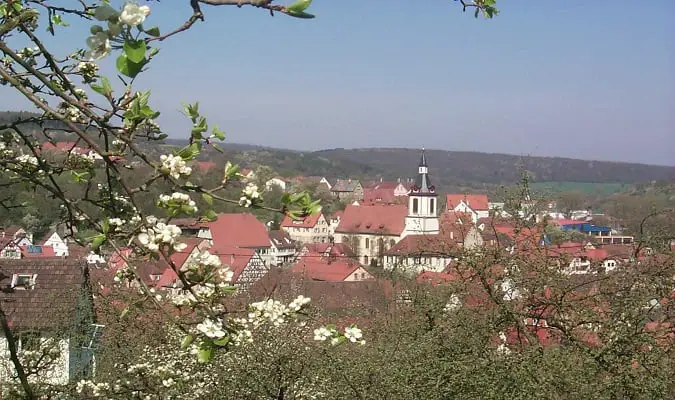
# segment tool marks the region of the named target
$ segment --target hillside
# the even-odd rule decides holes
[[[440,190],[458,190],[469,188],[475,190],[492,191],[501,184],[512,184],[519,181],[522,166],[532,173],[536,187],[552,192],[568,190],[577,190],[587,192],[608,193],[627,190],[626,185],[656,181],[675,181],[675,167],[616,162],[590,161],[552,157],[523,157],[514,155],[434,150],[427,150],[431,175]],[[420,151],[416,149],[386,148],[352,149],[331,149],[312,152],[304,152],[245,144],[225,143],[220,146],[224,152],[211,151],[201,157],[219,162],[230,160],[245,167],[268,166],[281,175],[289,177],[299,175],[322,175],[330,178],[347,177],[359,179],[372,179],[377,178],[392,179],[412,177],[415,173]],[[152,142],[140,143],[151,153],[166,153],[172,147],[183,147],[188,141],[179,139],[168,139],[162,144]],[[29,113],[0,112],[0,124],[14,120],[19,117],[37,115]],[[38,140],[44,140],[38,126],[34,125],[29,128]],[[62,135],[56,140],[73,140],[73,136]],[[59,122],[50,122],[51,127],[58,126]]]
[[[675,180],[675,167],[647,165],[643,164],[581,160],[552,157],[522,157],[513,155],[433,150],[427,150],[430,171],[440,184],[453,186],[477,182],[490,184],[511,183],[518,181],[520,177],[520,166],[524,167],[533,174],[535,182],[569,182],[631,184],[656,180]],[[329,159],[368,165],[378,170],[387,171],[387,178],[411,175],[411,169],[419,160],[419,149],[409,149],[373,148],[371,149],[335,149],[319,151],[312,153]]]

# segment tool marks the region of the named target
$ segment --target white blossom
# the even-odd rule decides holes
[[[346,326],[344,335],[346,339],[353,343],[356,343],[357,341],[361,341],[362,337],[363,337],[361,329],[357,327],[347,327]]]
[[[163,194],[159,196],[158,206],[168,208],[177,207],[184,207],[188,213],[194,213],[198,211],[195,201],[191,199],[189,195],[182,193],[176,192],[171,195],[167,195]]]
[[[173,177],[174,179],[178,179],[182,176],[188,176],[191,174],[192,170],[181,157],[173,155],[161,155],[160,160],[162,164],[161,167],[162,171]]]
[[[223,329],[222,322],[218,321],[213,321],[207,318],[201,323],[197,325],[197,330],[205,335],[210,338],[218,339],[223,338],[226,334]]]
[[[89,48],[87,54],[90,58],[94,60],[98,60],[103,58],[108,55],[111,50],[111,46],[106,32],[98,32],[87,39],[87,44]]]
[[[133,27],[142,24],[150,13],[150,6],[140,6],[136,3],[132,2],[126,2],[123,7],[122,11],[119,18],[120,22],[128,25]]]
[[[247,208],[251,206],[252,202],[248,197],[244,196],[242,196],[239,201],[239,205]]]

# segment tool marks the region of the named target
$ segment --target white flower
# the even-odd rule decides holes
[[[252,199],[256,199],[260,197],[260,193],[259,193],[257,185],[253,183],[249,183],[245,188],[243,191],[243,194]]]
[[[308,304],[311,300],[311,299],[302,295],[300,295],[290,303],[288,307],[290,310],[296,312],[300,310],[304,305]]]
[[[99,32],[87,38],[87,44],[90,50],[87,53],[90,58],[94,60],[101,59],[108,55],[111,50],[111,46],[107,34],[104,32]]]
[[[158,206],[171,209],[176,209],[183,212],[190,213],[194,213],[198,211],[195,201],[192,200],[189,195],[177,192],[176,192],[171,195],[167,195],[163,194],[159,196]]]
[[[346,327],[345,330],[345,338],[349,340],[350,342],[355,343],[361,339],[362,339],[362,331],[357,327]]]
[[[178,179],[182,176],[188,176],[191,174],[192,170],[181,157],[173,155],[160,155],[161,167],[161,171],[173,177],[174,179]]]
[[[325,327],[319,327],[321,328],[314,329],[314,340],[319,341],[324,341],[333,336],[334,333],[335,332]]]
[[[245,196],[242,196],[239,201],[239,205],[247,208],[251,206],[252,202],[250,199]]]
[[[121,13],[119,18],[121,22],[128,25],[133,27],[142,24],[150,13],[150,6],[140,6],[133,2],[126,2]]]
[[[201,323],[197,325],[197,330],[205,335],[210,338],[214,338],[219,339],[226,335],[222,328],[222,324],[219,320],[215,322],[207,318]]]
[[[110,218],[108,221],[110,225],[121,227],[123,224],[124,226],[125,221],[124,221],[119,218]]]

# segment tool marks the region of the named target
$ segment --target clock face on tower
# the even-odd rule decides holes
[[[410,224],[413,229],[416,230],[421,230],[421,224],[419,219],[413,219]]]

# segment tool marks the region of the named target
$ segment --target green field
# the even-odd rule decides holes
[[[553,194],[563,192],[576,191],[588,194],[605,195],[609,195],[625,191],[632,187],[634,185],[618,183],[601,183],[579,182],[531,182],[531,188],[536,192],[543,194]]]

